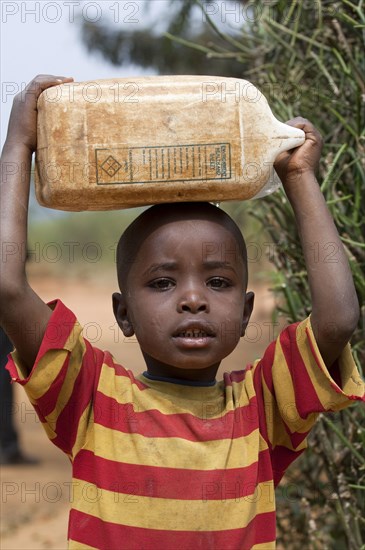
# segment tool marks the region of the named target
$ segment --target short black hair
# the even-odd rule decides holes
[[[149,234],[159,227],[173,221],[186,220],[202,220],[213,221],[222,225],[231,232],[234,237],[244,264],[245,278],[247,283],[247,252],[245,242],[242,234],[238,226],[228,214],[213,204],[206,202],[183,202],[179,203],[167,203],[155,205],[142,212],[127,228],[122,235],[118,243],[116,260],[117,264],[118,283],[121,291],[126,290],[130,267],[135,260],[142,244]]]

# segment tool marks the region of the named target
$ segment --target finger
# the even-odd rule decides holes
[[[302,125],[311,124],[311,122],[303,117],[299,116],[298,116],[286,121],[286,125],[287,124],[291,126],[295,126]]]
[[[73,82],[73,77],[68,77],[52,75],[38,75],[28,84],[24,90],[18,94],[18,100],[22,101],[27,100],[33,101],[35,98],[36,102],[41,93],[47,89],[54,86],[69,82]]]
[[[26,86],[25,90],[31,92],[35,92],[39,94],[46,89],[52,86],[59,85],[63,83],[69,82],[73,82],[73,77],[69,77],[49,75],[38,75]]]
[[[321,144],[323,143],[322,137],[320,133],[314,125],[308,120],[302,117],[298,116],[286,122],[289,125],[298,128],[302,129],[305,133],[306,141],[310,141],[315,142]]]
[[[286,122],[286,124],[287,124],[293,127],[299,128],[306,132],[311,132],[316,133],[320,135],[318,130],[316,128],[313,123],[309,121],[309,120],[302,117],[298,116]]]

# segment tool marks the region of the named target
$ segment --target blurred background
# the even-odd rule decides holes
[[[299,114],[312,120],[321,132],[325,143],[320,169],[319,180],[349,257],[363,314],[351,344],[360,368],[364,365],[364,303],[365,291],[364,194],[365,182],[364,151],[365,103],[364,50],[365,18],[362,1],[301,1],[294,0],[220,1],[176,0],[82,1],[2,1],[1,8],[1,141],[3,145],[13,97],[39,72],[73,77],[77,81],[159,74],[200,74],[230,76],[250,80],[264,93],[275,115],[283,121]],[[139,209],[102,213],[65,213],[40,207],[32,195],[29,229],[29,252],[28,273],[31,283],[45,301],[60,297],[76,314],[83,324],[86,337],[97,347],[110,350],[121,363],[139,373],[144,367],[136,340],[123,338],[112,316],[111,295],[117,288],[115,272],[115,247],[121,233],[138,213]],[[365,409],[359,405],[332,417],[321,418],[310,437],[308,451],[290,468],[278,491],[278,549],[365,549]],[[284,324],[302,319],[311,312],[306,275],[291,210],[281,190],[264,199],[220,204],[240,225],[248,243],[250,286],[257,293],[256,310],[246,336],[233,355],[225,360],[219,372],[241,368],[258,357]],[[67,519],[70,497],[70,469],[66,458],[49,443],[22,391],[16,388],[12,412],[24,451],[40,459],[38,466],[6,465],[1,469],[2,495],[1,549],[66,548]]]

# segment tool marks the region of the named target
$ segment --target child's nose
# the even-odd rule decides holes
[[[177,305],[177,309],[179,313],[186,312],[196,313],[201,312],[205,312],[209,313],[209,304],[204,292],[202,290],[194,289],[189,289],[184,292],[179,300]]]

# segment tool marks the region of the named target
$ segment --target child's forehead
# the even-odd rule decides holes
[[[117,259],[119,280],[125,279],[129,270],[128,266],[138,263],[151,255],[158,257],[167,252],[173,255],[175,249],[184,250],[187,255],[191,251],[200,251],[202,256],[212,256],[232,254],[246,265],[246,248],[241,231],[232,219],[222,210],[208,203],[181,203],[174,205],[158,205],[143,212],[127,229],[121,238],[118,247]]]
[[[190,240],[190,244],[201,242],[205,242],[207,238],[212,239],[216,238],[221,240],[224,239],[238,240],[232,231],[224,224],[220,221],[213,219],[200,219],[194,218],[174,219],[161,220],[160,223],[154,224],[147,232],[144,227],[137,237],[141,244],[145,241],[157,240],[161,243],[174,239],[185,241],[189,235],[194,240]]]
[[[208,259],[224,259],[229,256],[230,261],[241,261],[243,256],[243,252],[239,242],[233,232],[223,225],[213,220],[186,219],[182,220],[171,220],[156,227],[148,233],[143,235],[135,255],[137,260],[150,258],[161,259],[168,257],[171,258],[177,258],[183,255],[194,255],[204,261]]]

